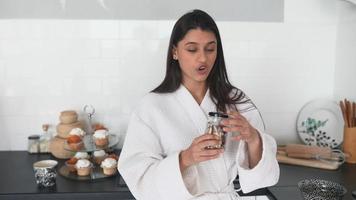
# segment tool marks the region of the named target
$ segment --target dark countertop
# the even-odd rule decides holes
[[[27,199],[25,200],[34,199],[84,199],[88,200],[97,199],[104,199],[102,200],[111,199],[134,199],[128,189],[119,186],[119,175],[107,178],[89,181],[81,181],[71,180],[57,174],[57,181],[55,186],[49,189],[43,188],[38,188],[35,182],[34,174],[32,166],[33,163],[39,160],[50,159],[54,159],[50,154],[29,154],[25,151],[0,151],[0,200],[11,199]],[[59,160],[59,166],[63,165],[64,160]],[[57,173],[59,168],[57,166]]]
[[[25,151],[0,151],[0,200],[17,199],[24,199],[28,200],[33,199],[39,200],[44,199],[80,199],[91,200],[98,199],[103,200],[110,199],[125,200],[134,199],[128,189],[122,185],[122,180],[119,175],[108,178],[89,181],[77,181],[66,178],[58,174],[57,177],[57,183],[52,189],[46,189],[38,188],[34,179],[34,173],[31,165],[38,160],[53,159],[50,154],[29,154]],[[344,199],[352,199],[351,192],[356,189],[356,165],[346,164],[342,165],[338,170],[333,171],[280,164],[281,175],[279,182],[274,186],[267,189],[260,189],[247,195],[268,195],[272,194],[276,199],[280,199],[297,200],[302,199],[296,184],[301,180],[308,178],[318,178],[337,182],[345,186],[348,191]],[[59,160],[59,167],[63,164],[63,160]]]
[[[342,184],[347,190],[347,192],[343,199],[346,200],[352,200],[352,191],[356,190],[356,164],[346,164],[341,165],[339,169],[335,170],[326,170],[306,167],[280,164],[280,179],[278,183],[274,186],[267,189],[278,199],[286,199],[301,200],[303,199],[301,195],[297,186],[298,182],[304,179],[310,179],[314,178],[317,179],[321,179],[333,181]]]
[[[83,181],[69,179],[59,174],[59,170],[65,160],[56,159],[51,154],[30,154],[25,151],[0,151],[0,200],[4,200],[13,199],[20,200],[24,199],[28,200],[33,199],[39,200],[44,199],[76,199],[91,200],[98,199],[103,200],[110,199],[125,200],[134,199],[134,198],[126,186],[119,174],[115,176],[107,178]],[[49,188],[39,188],[35,182],[33,167],[32,166],[35,161],[53,159],[58,160],[56,186]],[[268,193],[267,188],[263,188],[245,195],[263,195]]]

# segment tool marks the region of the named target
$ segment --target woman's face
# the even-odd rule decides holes
[[[178,60],[182,73],[183,83],[186,84],[205,83],[206,80],[215,62],[217,55],[217,41],[214,33],[209,31],[204,31],[198,28],[199,29],[193,29],[187,32],[185,36],[182,40],[178,42],[177,46],[173,50],[173,58]]]

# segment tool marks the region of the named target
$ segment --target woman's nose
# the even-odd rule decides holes
[[[207,59],[207,54],[206,56],[205,52],[200,52],[198,56],[198,61],[201,62],[205,62]]]

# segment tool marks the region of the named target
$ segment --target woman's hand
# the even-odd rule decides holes
[[[246,141],[247,145],[249,160],[249,167],[252,168],[256,166],[261,159],[262,157],[262,142],[260,136],[260,135],[256,129],[250,125],[250,123],[242,115],[235,111],[231,111],[233,112],[228,112],[229,118],[227,119],[222,120],[221,124],[224,126],[223,129],[226,132],[239,132],[239,135],[232,138],[234,140],[238,141],[242,140]]]
[[[187,149],[182,151],[179,156],[180,166],[181,172],[188,167],[198,163],[201,162],[217,158],[225,150],[221,149],[207,149],[206,147],[220,144],[220,139],[218,136],[210,134],[204,134],[194,139],[192,143]]]
[[[230,111],[229,113],[228,111],[229,118],[227,119],[222,120],[221,125],[223,125],[223,130],[226,132],[237,132],[240,134],[237,136],[235,136],[231,139],[239,141],[240,140],[244,140],[248,143],[255,143],[260,141],[260,138],[258,133],[256,129],[250,125],[250,123],[242,115],[235,111]]]

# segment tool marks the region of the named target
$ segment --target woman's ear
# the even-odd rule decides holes
[[[178,60],[177,49],[174,45],[172,49],[172,56],[174,60]]]

